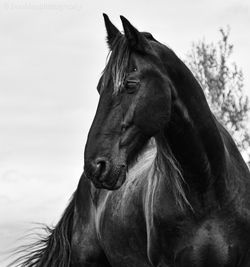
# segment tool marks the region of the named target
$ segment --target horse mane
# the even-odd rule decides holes
[[[189,208],[193,211],[192,207],[186,196],[184,188],[187,185],[183,176],[181,167],[177,160],[173,154],[171,149],[163,133],[158,133],[155,137],[151,137],[150,139],[144,146],[130,164],[129,169],[129,174],[135,176],[140,173],[143,169],[148,168],[152,163],[154,170],[154,175],[164,179],[173,195],[177,205],[181,210],[185,210],[185,206]]]
[[[45,234],[37,234],[35,239],[38,239],[31,244],[22,246],[16,249],[13,255],[18,257],[10,264],[6,267],[70,267],[71,245],[71,234],[73,218],[75,202],[74,194],[70,201],[61,218],[55,227],[49,227],[45,225],[41,227]]]
[[[183,176],[182,173],[181,167],[174,155],[163,133],[159,133],[155,138],[156,142],[157,151],[154,163],[155,165],[155,174],[163,176],[166,180],[169,188],[173,195],[178,206],[183,210],[188,207],[193,211],[192,207],[186,196],[184,188],[187,185]]]

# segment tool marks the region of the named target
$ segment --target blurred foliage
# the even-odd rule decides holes
[[[248,97],[244,94],[243,85],[244,87],[242,70],[235,64],[237,63],[231,61],[231,54],[232,56],[234,45],[229,41],[230,32],[230,28],[225,29],[220,29],[220,38],[217,43],[208,43],[204,40],[193,44],[190,52],[188,53],[186,62],[196,78],[201,85],[204,91],[211,109],[219,121],[223,124],[233,137],[239,149],[242,153],[250,166],[250,139],[249,128],[247,128],[247,124],[249,121],[249,113],[250,107]]]

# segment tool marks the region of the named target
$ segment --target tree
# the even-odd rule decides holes
[[[247,129],[247,122],[249,118],[249,113],[250,109],[248,97],[244,94],[243,87],[243,74],[241,69],[236,64],[230,60],[233,52],[233,45],[229,42],[230,31],[229,27],[225,30],[220,28],[220,40],[216,43],[207,43],[205,40],[193,43],[191,51],[188,53],[186,62],[196,78],[201,85],[204,91],[211,109],[217,118],[227,129],[233,137],[240,150],[250,166],[250,138],[249,129]]]

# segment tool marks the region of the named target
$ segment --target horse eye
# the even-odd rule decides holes
[[[126,80],[124,85],[124,89],[125,88],[127,93],[131,94],[134,93],[137,88],[139,84],[139,81],[137,80]]]
[[[132,71],[135,72],[137,71],[137,68],[135,66]]]

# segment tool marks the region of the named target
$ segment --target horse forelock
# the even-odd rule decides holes
[[[107,57],[107,62],[102,74],[103,76],[102,83],[101,87],[104,88],[107,86],[110,79],[111,77],[113,84],[114,88],[113,93],[115,94],[119,93],[122,87],[124,80],[125,80],[128,69],[129,62],[130,56],[132,49],[127,39],[124,34],[121,34],[117,35],[113,43],[110,51]],[[150,33],[146,32],[141,32],[141,34],[149,40],[152,41],[159,43]]]
[[[112,51],[109,52],[106,65],[103,72],[102,88],[105,88],[108,84],[109,80],[112,79],[113,84],[114,88],[113,93],[116,94],[120,91],[124,81],[125,80],[129,62],[130,55],[130,51],[131,52],[129,47],[128,42],[124,35],[119,35],[114,42],[113,46],[112,47]]]

